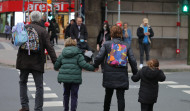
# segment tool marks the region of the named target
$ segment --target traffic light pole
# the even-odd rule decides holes
[[[189,11],[188,18],[188,43],[187,54],[188,52],[187,59],[187,65],[190,65],[190,13]],[[189,4],[190,2],[190,0],[189,0]]]

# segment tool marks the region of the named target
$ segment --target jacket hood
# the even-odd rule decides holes
[[[147,78],[148,79],[152,79],[156,78],[159,73],[159,70],[157,69],[152,69],[147,66],[142,68],[143,72],[143,76]]]
[[[143,28],[143,24],[141,24],[140,27]],[[150,25],[148,25],[148,28],[150,28]]]
[[[78,48],[74,46],[70,46],[65,48],[64,48],[62,52],[62,56],[66,58],[71,58],[77,55],[77,54],[81,54],[82,53],[79,48]]]

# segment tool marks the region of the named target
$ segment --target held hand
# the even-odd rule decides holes
[[[99,45],[97,45],[97,51],[101,50],[100,49]]]
[[[84,41],[87,42],[87,40]]]
[[[100,69],[98,68],[97,68],[93,71],[96,72]]]

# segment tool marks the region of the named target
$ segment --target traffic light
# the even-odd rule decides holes
[[[189,7],[188,0],[184,0],[182,6],[182,12],[184,13],[188,13],[189,11]]]
[[[51,4],[52,2],[52,0],[47,0],[47,4]]]

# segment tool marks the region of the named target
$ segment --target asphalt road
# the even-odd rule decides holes
[[[167,79],[164,83],[160,84],[160,89],[159,94],[158,103],[156,103],[154,107],[154,111],[190,111],[190,72],[174,72],[172,73],[166,73]],[[78,108],[77,111],[103,111],[104,92],[104,88],[102,86],[102,73],[87,72],[83,72],[83,83],[80,87],[79,92]],[[17,111],[20,109],[19,90],[19,71],[13,68],[8,67],[0,66],[0,111]],[[49,70],[47,70],[44,75],[44,88],[45,92],[44,105],[44,111],[63,111],[62,98],[63,88],[61,84],[57,83],[57,72]],[[137,100],[138,98],[138,91],[139,83],[133,83],[130,79],[130,89],[125,92],[126,107],[126,111],[140,111],[140,105]],[[32,111],[34,106],[34,100],[35,88],[32,76],[29,76],[28,90],[28,94],[30,101],[30,110]],[[112,99],[111,111],[117,111],[117,101],[115,93]]]

